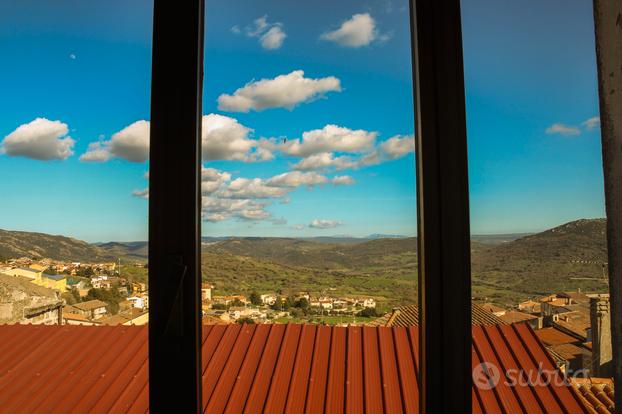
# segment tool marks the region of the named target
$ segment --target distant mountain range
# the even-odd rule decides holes
[[[399,304],[412,301],[416,287],[417,253],[417,239],[413,237],[373,235],[365,238],[356,238],[347,236],[300,238],[255,237],[203,237],[203,277],[216,285],[218,291],[230,293],[258,289],[275,289],[284,287],[295,289],[337,290],[345,294],[363,293],[382,298],[398,299]],[[540,295],[559,290],[603,290],[607,287],[603,277],[607,270],[604,264],[607,260],[605,219],[585,219],[571,222],[540,233],[472,236],[472,266],[473,294],[501,303],[513,301],[520,297]],[[131,261],[147,261],[147,243],[142,241],[132,242],[115,242],[91,244],[62,236],[0,230],[0,257],[6,258],[28,256],[38,258],[46,257],[70,261],[112,261],[118,258]]]

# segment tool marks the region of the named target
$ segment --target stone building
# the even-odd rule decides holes
[[[0,273],[0,324],[45,324],[49,325],[61,323],[61,312],[63,302],[60,298],[59,293],[51,289],[36,285],[29,280],[18,276],[12,276]]]

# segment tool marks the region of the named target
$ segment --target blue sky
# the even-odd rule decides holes
[[[204,101],[204,235],[305,236],[344,234],[362,236],[374,233],[415,235],[416,230],[411,67],[406,2],[394,0],[319,2],[207,0]],[[68,235],[90,241],[146,239],[147,227],[147,169],[152,4],[147,1],[0,1],[0,85],[2,108],[0,112],[0,195],[0,228]],[[596,76],[591,8],[585,1],[533,3],[523,8],[509,1],[473,0],[463,5],[472,225],[473,233],[498,233],[542,230],[576,218],[605,216],[598,126],[593,118],[598,116]]]

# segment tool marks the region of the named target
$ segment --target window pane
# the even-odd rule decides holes
[[[203,324],[226,324],[226,332],[251,333],[253,338],[267,336],[257,344],[238,339],[233,347],[219,351],[229,354],[267,355],[275,342],[275,359],[284,362],[260,365],[253,381],[260,375],[270,375],[273,386],[259,397],[267,412],[295,403],[286,392],[279,396],[274,384],[291,380],[280,376],[299,373],[302,383],[291,383],[289,392],[308,396],[301,404],[324,404],[339,407],[350,404],[381,404],[385,395],[401,407],[416,408],[416,389],[401,399],[398,385],[393,396],[383,394],[380,372],[399,385],[395,363],[402,358],[415,385],[417,268],[413,101],[408,1],[373,1],[363,6],[358,1],[305,3],[280,0],[266,2],[209,0],[206,4],[206,32],[203,133],[203,254]],[[222,398],[214,390],[203,403],[216,412],[239,403],[236,398]],[[348,358],[367,372],[365,380],[353,371],[343,372],[337,367]],[[237,376],[241,366],[223,368],[223,374]],[[362,353],[373,353],[368,366],[363,366]],[[343,396],[345,380],[352,381],[352,391]],[[215,328],[209,331],[207,343],[222,332]],[[397,326],[395,335],[376,326]],[[315,369],[318,389],[309,380]],[[288,367],[288,374],[278,371],[281,363]],[[236,324],[246,324],[242,331],[235,331]]]
[[[558,404],[571,412],[579,412],[576,406],[598,400],[586,395],[604,389],[603,398],[613,398],[611,358],[606,232],[592,2],[541,2],[517,3],[481,0],[463,3],[463,32],[467,104],[472,246],[472,289],[475,306],[499,325],[486,333],[474,325],[474,343],[478,349],[474,358],[474,405],[483,405],[494,389],[522,387],[530,393],[537,391],[513,380],[518,376],[536,375],[539,366],[553,378],[567,378],[566,382],[545,381],[538,386],[557,388],[562,400],[544,402],[545,409],[554,411]],[[586,399],[574,399],[569,387],[575,387]],[[524,359],[528,352],[536,361]]]
[[[0,407],[7,412],[113,411],[146,402],[147,374],[148,271],[147,266],[147,204],[152,18],[152,1],[30,1],[0,2],[0,41],[2,45],[0,133],[0,230],[0,346],[3,356],[0,377]],[[136,390],[133,399],[120,400],[126,390]],[[109,325],[143,325],[113,328]]]

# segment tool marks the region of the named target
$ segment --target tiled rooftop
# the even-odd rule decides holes
[[[522,322],[530,320],[537,319],[537,316],[536,316],[523,312],[512,310],[505,313],[505,314],[499,317],[508,324]]]
[[[417,327],[337,327],[306,325],[233,325],[203,326],[203,401],[206,413],[278,412],[307,413],[335,412],[416,413],[418,404],[417,367]],[[25,413],[44,412],[144,413],[148,411],[147,326],[92,327],[88,326],[41,326],[17,325],[0,327],[0,406],[7,412]],[[473,386],[473,413],[589,413],[578,393],[564,381],[511,387],[501,382],[491,390]],[[514,325],[473,327],[473,365],[478,366],[482,360],[505,371],[512,369],[536,372],[540,363],[544,369],[550,369],[555,379],[563,379],[532,330],[524,324]]]
[[[408,305],[393,310],[392,312],[369,323],[370,326],[407,326],[418,325],[419,321],[419,310],[418,305]],[[476,303],[472,303],[472,317],[471,315],[472,324],[477,326],[490,325],[502,325],[506,323],[494,314],[486,310]]]
[[[612,379],[608,378],[573,378],[572,383],[578,391],[582,398],[585,405],[591,409],[590,413],[599,414],[612,414],[615,412],[614,397],[614,383]]]
[[[575,343],[579,343],[578,339],[563,332],[553,327],[546,327],[548,328],[543,328],[536,331],[535,332],[538,337],[545,345],[549,345],[551,346],[555,345]]]

